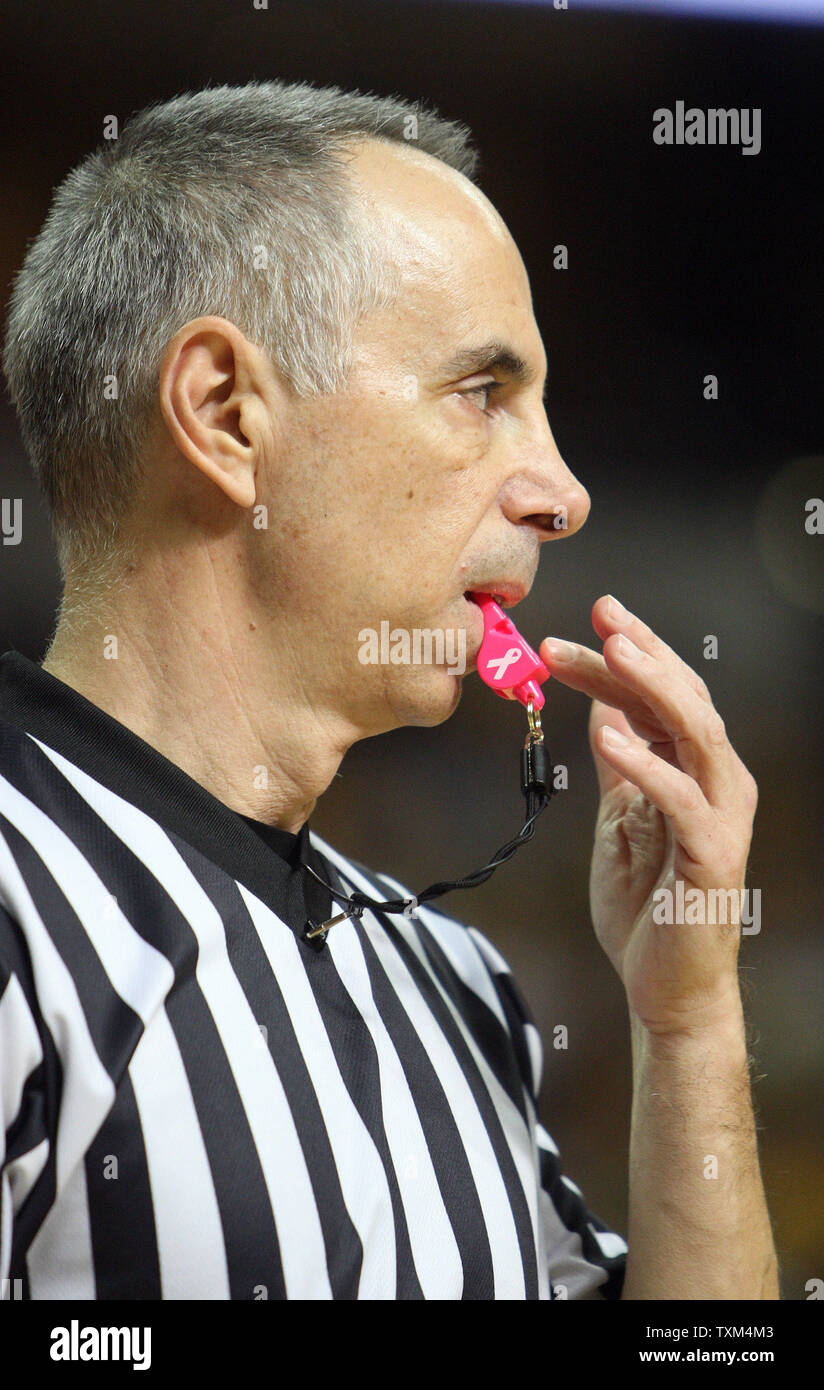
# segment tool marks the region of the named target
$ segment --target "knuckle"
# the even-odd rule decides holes
[[[661,658],[667,651],[667,647],[666,643],[644,624],[639,624],[639,636],[643,642],[644,648],[650,656],[656,659]]]
[[[706,736],[709,743],[716,747],[723,746],[727,740],[726,728],[724,720],[718,712],[714,709],[707,715],[706,730]]]
[[[652,655],[657,655],[662,645],[655,633],[638,617],[634,615],[626,630],[628,636],[643,650]]]
[[[700,788],[697,782],[690,778],[684,787],[682,797],[682,803],[685,809],[690,813],[697,812],[704,803],[704,798]]]

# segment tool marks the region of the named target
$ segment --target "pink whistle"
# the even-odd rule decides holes
[[[536,653],[520,634],[500,606],[490,595],[473,593],[472,598],[481,610],[484,618],[484,636],[477,658],[477,671],[482,680],[494,691],[504,698],[518,700],[526,707],[531,699],[535,709],[540,710],[546,701],[539,684],[548,679],[551,673]]]

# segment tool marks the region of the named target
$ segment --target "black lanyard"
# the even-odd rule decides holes
[[[419,906],[457,889],[470,889],[481,885],[523,845],[533,838],[537,819],[548,803],[553,793],[551,760],[545,746],[539,715],[530,699],[527,705],[529,729],[520,759],[520,781],[526,804],[525,822],[516,836],[508,842],[480,869],[460,879],[435,882],[414,897],[377,900],[357,891],[347,895],[336,889],[304,862],[303,868],[329,892],[334,900],[343,905],[343,911],[323,922],[306,921],[302,937],[316,947],[323,947],[330,928],[341,921],[360,918],[364,910],[407,916]]]

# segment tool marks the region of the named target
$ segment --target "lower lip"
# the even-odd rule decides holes
[[[477,655],[482,643],[484,634],[484,624],[483,613],[475,601],[464,595],[464,600],[467,606],[475,616],[467,624],[467,641],[469,649],[467,653],[467,670],[474,669]]]

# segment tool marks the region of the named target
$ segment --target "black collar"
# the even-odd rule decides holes
[[[341,886],[333,869],[310,844],[308,822],[295,837],[234,812],[142,738],[16,650],[0,656],[0,719],[24,729],[198,850],[248,888],[277,912],[284,898],[296,855],[336,886]]]

